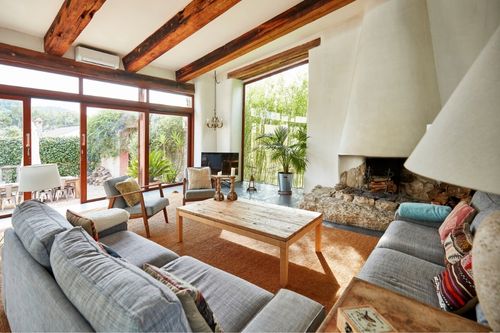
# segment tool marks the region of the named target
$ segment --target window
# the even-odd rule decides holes
[[[110,178],[127,175],[138,178],[138,167],[139,145],[138,138],[139,112],[126,111],[111,109],[87,107],[87,195],[88,199],[100,198],[105,196],[103,185],[104,181]]]
[[[129,86],[99,81],[87,79],[83,79],[83,94],[88,95],[104,97],[127,100],[134,101],[139,101],[139,89],[136,87]]]
[[[149,173],[150,181],[161,181],[171,183],[181,182],[184,176],[184,171],[187,166],[188,121],[187,117],[157,114],[150,114],[150,142]]]
[[[29,69],[3,65],[0,65],[0,84],[31,88],[57,91],[71,93],[79,93],[79,85],[78,78],[75,77]]]
[[[245,107],[244,130],[244,153],[243,160],[245,177],[247,178],[253,175],[256,181],[277,185],[277,172],[282,171],[280,164],[272,161],[266,151],[258,148],[259,144],[257,139],[260,135],[271,133],[279,126],[288,127],[293,134],[307,129],[308,81],[308,65],[305,64],[269,77],[245,85]],[[303,173],[295,174],[293,186],[298,187],[303,187]]]
[[[185,107],[192,107],[192,97],[190,96],[183,95],[153,90],[149,90],[149,102],[152,103],[167,105]]]

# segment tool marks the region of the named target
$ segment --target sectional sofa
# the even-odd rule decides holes
[[[359,273],[357,277],[372,283],[394,291],[434,307],[440,307],[435,287],[433,283],[433,277],[445,270],[445,253],[438,233],[439,223],[410,219],[399,216],[397,212],[395,221],[391,222]],[[471,200],[471,204],[477,212],[470,226],[473,235],[487,215],[500,210],[500,196],[477,191]],[[478,314],[478,319],[482,319],[480,307],[476,307]]]
[[[104,253],[93,239],[79,227],[73,228],[64,217],[46,205],[36,201],[27,201],[17,207],[12,218],[14,228],[6,230],[2,256],[3,282],[3,300],[6,314],[12,331],[192,331],[181,304],[173,292],[140,269],[144,263],[150,263],[178,276],[198,288],[204,296],[223,330],[229,332],[275,331],[290,332],[314,331],[324,318],[324,309],[320,304],[306,297],[282,288],[276,295],[237,277],[187,256],[180,257],[175,253],[134,233],[127,231],[127,224],[123,223],[100,232],[99,241],[109,246],[123,258],[116,258]]]

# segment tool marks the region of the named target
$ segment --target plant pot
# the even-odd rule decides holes
[[[289,173],[279,172],[278,175],[278,181],[279,189],[278,193],[281,195],[291,195],[292,193],[293,173]]]

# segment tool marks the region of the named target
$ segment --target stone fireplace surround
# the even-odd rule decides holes
[[[299,208],[315,211],[322,212],[325,220],[337,223],[381,231],[385,230],[389,224],[394,218],[394,214],[401,202],[419,202],[455,205],[460,199],[469,197],[471,193],[470,189],[463,188],[456,186],[438,182],[415,174],[404,168],[405,158],[362,158],[362,163],[341,173],[339,183],[333,187],[325,187],[318,185],[309,193],[305,194],[303,199],[299,204]],[[389,174],[397,187],[396,192],[392,193],[383,191],[373,192],[368,189],[369,176],[374,177],[384,177]]]

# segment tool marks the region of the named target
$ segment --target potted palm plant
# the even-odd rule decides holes
[[[282,171],[278,172],[278,176],[279,194],[292,194],[293,175],[292,169],[296,172],[301,172],[305,170],[308,162],[306,154],[307,142],[307,132],[302,127],[293,132],[288,127],[281,126],[276,128],[273,133],[261,135],[257,139],[260,143],[259,148],[266,150],[270,155],[272,161],[281,164]]]

